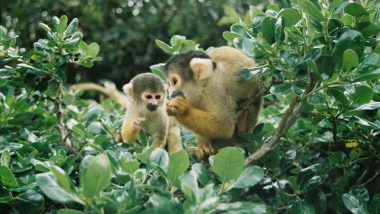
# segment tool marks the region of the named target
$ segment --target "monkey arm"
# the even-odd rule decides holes
[[[137,139],[139,135],[140,129],[135,128],[133,124],[134,122],[134,120],[132,119],[125,119],[122,126],[121,134],[123,142],[130,144]]]
[[[177,115],[176,118],[180,123],[189,129],[202,136],[212,139],[218,138],[223,139],[230,138],[233,136],[234,128],[234,124],[218,119],[218,117],[212,113],[201,110],[193,107],[189,107],[186,114],[181,115]]]

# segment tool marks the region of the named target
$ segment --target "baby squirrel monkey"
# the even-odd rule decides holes
[[[127,111],[122,126],[121,135],[123,142],[130,144],[138,138],[140,130],[143,129],[150,135],[156,137],[152,146],[165,148],[167,142],[168,152],[171,154],[182,149],[180,134],[180,130],[174,118],[167,115],[166,108],[165,92],[166,90],[164,82],[156,75],[151,73],[143,73],[136,76],[127,84],[123,86],[123,90],[128,98]]]
[[[224,46],[223,47],[215,48],[208,53],[200,51],[191,51],[175,55],[166,63],[165,68],[166,74],[169,84],[169,92],[171,96],[182,93],[182,96],[175,96],[172,100],[167,103],[167,113],[175,117],[183,125],[197,134],[198,146],[194,154],[200,159],[216,152],[212,144],[212,140],[230,140],[237,134],[251,131],[257,123],[259,114],[262,104],[262,97],[249,104],[248,107],[242,110],[240,104],[246,105],[246,102],[260,92],[260,77],[255,77],[248,81],[242,82],[239,81],[239,73],[243,67],[253,67],[256,63],[240,51],[232,47]]]

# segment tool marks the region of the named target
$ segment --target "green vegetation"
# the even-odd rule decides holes
[[[207,162],[198,162],[184,150],[169,157],[165,149],[150,149],[151,139],[142,132],[138,141],[132,147],[115,143],[125,111],[122,106],[109,100],[98,102],[82,98],[83,93],[65,89],[68,70],[73,67],[96,67],[101,59],[98,55],[104,46],[86,42],[88,37],[79,32],[80,21],[62,16],[36,24],[44,32],[35,41],[31,50],[17,46],[18,38],[7,28],[0,26],[0,208],[5,213],[249,213],[380,213],[380,156],[380,47],[379,43],[380,23],[379,1],[360,1],[356,3],[338,0],[332,1],[290,0],[277,5],[268,5],[263,11],[252,5],[243,18],[222,34],[226,41],[257,60],[257,66],[241,70],[241,82],[260,74],[264,82],[265,107],[261,114],[261,122],[252,132],[241,136],[247,143],[222,149]],[[200,47],[197,40],[192,41],[180,36],[173,36],[168,45],[151,31],[148,38],[166,53],[173,54]],[[229,7],[222,21],[235,20],[236,12]],[[185,129],[182,137],[185,147],[195,142]],[[153,72],[162,75],[161,64],[151,66]],[[106,39],[93,39],[100,43]]]

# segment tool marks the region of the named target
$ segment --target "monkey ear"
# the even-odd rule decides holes
[[[127,83],[129,84],[125,84],[122,89],[123,89],[123,91],[127,96],[130,100],[134,102],[135,101],[135,97],[133,91],[133,87],[132,83]]]
[[[211,76],[213,70],[214,64],[213,66],[213,62],[211,59],[197,58],[193,58],[190,62],[190,67],[192,70],[193,71],[195,80],[201,80],[206,79]]]

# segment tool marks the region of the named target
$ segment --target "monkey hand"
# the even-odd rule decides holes
[[[180,96],[177,96],[167,103],[166,109],[169,116],[174,116],[183,115],[187,112],[191,105],[189,101],[184,98]]]
[[[137,129],[137,130],[141,129],[141,125],[142,125],[141,123],[145,121],[145,118],[143,117],[138,117],[140,118],[135,118],[133,121],[133,125],[132,123],[133,128]]]

